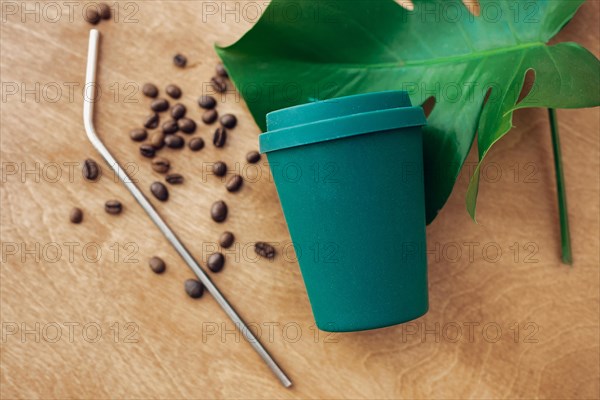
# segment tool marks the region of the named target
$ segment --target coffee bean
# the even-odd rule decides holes
[[[173,58],[173,61],[176,67],[184,68],[185,67],[187,63],[187,59],[184,55],[180,54],[176,54]]]
[[[157,112],[161,112],[166,111],[169,107],[169,103],[167,99],[163,98],[159,98],[152,101],[150,106],[153,111]]]
[[[117,200],[110,200],[105,203],[105,211],[110,214],[115,215],[120,214],[122,211],[122,204]]]
[[[81,209],[76,207],[74,207],[70,212],[69,218],[71,223],[76,224],[78,224],[82,222],[83,218],[83,213]]]
[[[83,164],[82,168],[82,172],[85,179],[89,181],[93,181],[97,180],[100,174],[100,168],[96,162],[92,159],[86,159]]]
[[[232,192],[236,192],[240,189],[243,184],[243,179],[240,175],[236,174],[229,178],[226,184],[226,187],[227,191]]]
[[[230,114],[225,114],[220,118],[220,122],[222,126],[229,129],[233,129],[237,124],[237,119],[234,115]]]
[[[225,80],[221,77],[217,76],[211,78],[211,84],[214,89],[218,92],[220,93],[224,93],[227,89],[227,84]]]
[[[192,138],[190,142],[188,144],[189,148],[193,151],[197,151],[201,150],[204,146],[205,144],[203,139],[199,137],[194,137],[196,138]]]
[[[142,144],[140,147],[140,154],[145,157],[149,158],[153,158],[155,155],[155,148],[150,144]]]
[[[228,74],[223,64],[222,63],[218,63],[216,66],[215,70],[217,75],[221,77],[226,78],[228,77]]]
[[[152,183],[150,188],[151,192],[158,200],[163,201],[163,202],[168,200],[169,194],[168,190],[166,186],[160,182],[156,182]]]
[[[148,129],[154,129],[158,126],[159,122],[159,118],[158,114],[154,113],[147,117],[144,123],[144,127]]]
[[[184,117],[186,113],[186,108],[183,104],[179,103],[177,103],[172,107],[171,111],[171,115],[173,119],[177,120]]]
[[[98,11],[95,7],[89,7],[85,10],[84,19],[89,23],[95,25],[100,21],[100,15]]]
[[[220,127],[215,130],[213,137],[213,143],[216,147],[220,148],[224,146],[226,142],[227,136],[227,132],[225,128],[221,127]]]
[[[104,3],[99,3],[98,6],[100,18],[107,20],[111,18],[111,10],[108,4]]]
[[[228,231],[224,231],[219,238],[219,243],[221,247],[226,249],[230,247],[234,242],[235,239],[234,234]]]
[[[227,172],[227,166],[224,162],[220,161],[219,161],[215,163],[214,163],[212,167],[213,172],[216,176],[221,177],[225,176]]]
[[[129,134],[131,139],[134,141],[142,141],[146,139],[147,137],[147,131],[144,129],[140,128],[136,128],[136,129],[131,130]]]
[[[168,183],[172,185],[181,184],[184,182],[184,178],[181,174],[177,173],[170,173],[172,174],[168,174],[165,179]]]
[[[249,163],[254,164],[258,162],[261,158],[261,156],[259,152],[255,151],[252,151],[248,153],[247,152],[246,159]]]
[[[198,103],[201,108],[208,109],[214,109],[216,106],[216,100],[214,97],[207,95],[203,95],[198,99]]]
[[[170,162],[168,159],[161,157],[156,157],[151,162],[153,170],[159,173],[166,173],[169,171],[170,167]]]
[[[178,86],[171,84],[166,87],[165,91],[168,95],[174,99],[178,99],[181,97],[182,93],[181,89]]]
[[[178,120],[178,124],[179,128],[182,132],[190,134],[196,131],[196,123],[192,120],[188,118],[182,118]]]
[[[274,258],[276,251],[275,253],[275,248],[269,244],[264,242],[258,242],[256,243],[255,244],[255,252],[259,255],[270,259]]]
[[[206,124],[211,124],[215,122],[217,120],[218,116],[218,112],[214,109],[210,110],[208,110],[203,113],[202,117],[202,121]]]
[[[156,98],[158,94],[158,89],[154,84],[150,83],[147,83],[143,85],[142,92],[145,96],[152,98]]]
[[[226,203],[223,201],[218,201],[214,203],[213,204],[211,208],[211,215],[212,219],[216,222],[222,222],[227,218],[228,210]]]
[[[158,274],[162,274],[166,269],[166,265],[164,261],[160,258],[155,256],[149,259],[149,266],[154,273]]]
[[[190,297],[195,299],[198,298],[202,297],[204,291],[204,287],[202,283],[200,281],[192,279],[189,279],[185,281],[184,286],[186,292]]]
[[[208,267],[211,271],[216,273],[221,271],[222,270],[224,265],[225,259],[222,253],[217,252],[212,254],[208,257],[207,264]]]
[[[165,144],[165,134],[161,132],[158,131],[153,133],[150,139],[150,144],[157,150],[159,150],[163,148]]]
[[[173,135],[167,135],[165,138],[165,144],[170,148],[175,149],[179,149],[183,147],[185,143],[184,139],[180,136],[175,134]]]
[[[178,124],[176,120],[169,120],[162,124],[162,132],[167,135],[170,134],[176,133],[179,129]]]

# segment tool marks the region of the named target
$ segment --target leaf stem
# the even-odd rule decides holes
[[[557,118],[555,109],[550,108],[548,109],[551,132],[553,149],[556,180],[559,211],[561,237],[562,259],[564,264],[572,265],[572,255],[567,205],[567,203],[565,184],[562,163],[561,149],[560,145]]]

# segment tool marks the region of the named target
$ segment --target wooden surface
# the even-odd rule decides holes
[[[478,226],[470,221],[463,205],[469,170],[464,171],[448,204],[428,230],[430,312],[411,324],[373,331],[330,336],[316,331],[298,267],[291,254],[281,256],[289,239],[273,184],[265,177],[231,195],[215,177],[201,174],[217,159],[242,166],[245,153],[255,148],[258,131],[242,101],[229,94],[218,110],[236,113],[241,119],[225,149],[217,150],[210,144],[200,152],[164,150],[187,182],[171,189],[171,200],[154,204],[196,256],[203,261],[223,228],[233,231],[243,248],[227,256],[227,266],[214,280],[247,321],[261,328],[263,341],[294,381],[293,389],[283,389],[244,340],[236,340],[233,327],[209,295],[196,302],[185,295],[182,282],[193,275],[122,186],[107,172],[97,184],[84,181],[77,167],[70,173],[67,165],[92,157],[101,160],[85,137],[81,120],[83,82],[89,25],[82,21],[80,3],[71,22],[66,5],[56,23],[53,15],[8,15],[2,2],[5,21],[1,24],[1,70],[4,98],[1,105],[2,212],[1,322],[1,398],[595,398],[599,398],[599,110],[559,110],[559,115],[575,266],[561,266],[558,217],[549,127],[545,110],[526,110],[515,113],[514,130],[495,147],[488,158],[487,178],[481,183]],[[212,48],[214,42],[230,43],[248,29],[253,22],[227,14],[205,15],[202,2],[155,1],[138,4],[137,22],[102,22],[101,60],[98,77],[104,95],[98,105],[96,122],[99,133],[119,161],[139,167],[134,176],[145,191],[157,176],[126,134],[147,115],[147,100],[133,90],[129,83],[180,84],[192,118],[201,116],[194,102],[211,76],[217,58]],[[598,2],[588,2],[556,40],[580,42],[598,56]],[[253,260],[247,245],[259,239],[279,243],[276,261]],[[210,221],[208,206],[219,198],[230,204],[230,218],[222,226]],[[167,273],[158,277],[147,268],[147,258],[159,254],[168,264]],[[121,199],[126,207],[121,216],[109,216],[102,210],[105,199]],[[188,55],[190,67],[180,70],[172,66],[170,58],[178,50]],[[86,217],[79,227],[68,223],[70,207],[81,206]],[[22,102],[23,90],[34,88],[39,83],[39,102],[29,93]],[[9,96],[5,82],[17,83],[19,93]],[[32,170],[39,163],[38,183],[35,173],[22,176],[24,169]],[[120,2],[121,18],[134,9],[124,9],[130,3]],[[196,135],[209,138],[209,129],[201,127]],[[63,175],[54,183],[55,163]],[[69,83],[76,89],[69,99]],[[103,253],[93,261],[98,246]],[[63,254],[53,263],[58,248]],[[459,325],[463,335],[455,340]],[[75,247],[70,261],[69,246]]]

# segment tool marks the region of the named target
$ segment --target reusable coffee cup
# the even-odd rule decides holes
[[[428,300],[422,143],[421,127],[426,121],[422,108],[412,106],[407,93],[402,91],[387,91],[338,98],[301,105],[272,112],[267,115],[267,132],[259,136],[260,152],[266,154],[318,328],[325,331],[343,332],[380,328],[412,320],[427,312]]]

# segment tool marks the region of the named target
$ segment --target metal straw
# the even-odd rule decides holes
[[[290,380],[232,307],[172,230],[160,216],[145,196],[133,182],[104,145],[97,135],[94,127],[93,120],[95,96],[97,60],[100,34],[97,29],[91,29],[90,33],[86,73],[86,82],[84,90],[84,100],[83,117],[86,133],[91,143],[115,172],[121,181],[184,260],[231,320],[241,332],[246,339],[284,386],[289,388],[293,384]]]

